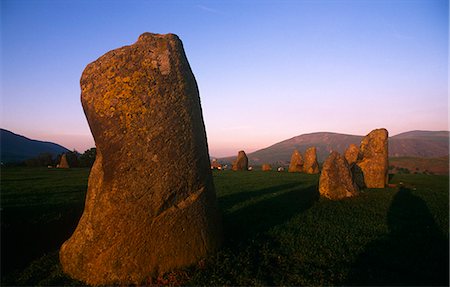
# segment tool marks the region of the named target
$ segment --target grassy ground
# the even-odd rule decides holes
[[[214,178],[220,206],[223,212],[225,242],[223,248],[216,254],[192,267],[160,277],[157,282],[162,284],[215,285],[448,285],[448,275],[449,177],[426,175],[395,175],[391,180],[399,186],[391,189],[367,190],[358,197],[335,202],[319,198],[317,191],[318,175],[309,175],[258,171],[248,172],[214,171]],[[83,209],[88,170],[83,169],[55,170],[23,169],[2,169],[1,181],[2,217],[2,285],[59,285],[80,284],[64,276],[58,263],[57,248],[72,232]]]

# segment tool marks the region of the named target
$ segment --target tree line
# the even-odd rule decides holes
[[[60,162],[62,155],[66,153],[66,158],[70,167],[92,167],[96,157],[96,148],[90,148],[80,155],[76,150],[63,153],[59,154],[55,157],[50,153],[42,153],[35,157],[24,161],[21,165],[32,167],[40,167],[45,166],[45,167],[49,166],[56,167]]]

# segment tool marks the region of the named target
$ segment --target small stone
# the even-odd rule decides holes
[[[319,193],[323,196],[330,199],[335,200],[339,200],[345,198],[354,196],[358,194],[359,190],[357,185],[353,181],[351,172],[349,167],[344,157],[337,152],[333,151],[324,162],[321,173],[319,181]]]
[[[300,152],[296,149],[295,149],[291,157],[290,166],[289,164],[288,172],[303,172],[303,165],[304,163],[303,158]]]
[[[233,163],[232,170],[237,171],[245,171],[249,170],[248,163],[248,158],[245,152],[245,151],[242,150],[238,152],[238,154],[237,158]]]
[[[261,169],[263,170],[261,171],[271,171],[272,169],[271,165],[269,164],[263,164]]]
[[[319,172],[319,166],[317,160],[317,158],[316,147],[310,147],[305,151],[304,168],[304,172],[307,174],[318,174]]]
[[[58,166],[58,168],[70,168],[70,167],[67,160],[66,153],[63,153],[61,157],[60,162]]]

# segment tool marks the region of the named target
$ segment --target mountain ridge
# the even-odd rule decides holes
[[[20,162],[36,157],[42,153],[49,153],[56,158],[56,155],[69,151],[68,149],[58,144],[52,142],[36,140],[23,136],[2,128],[0,128],[0,141],[1,159],[2,163],[9,163]]]

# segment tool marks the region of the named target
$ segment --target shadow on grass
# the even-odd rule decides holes
[[[235,205],[246,201],[252,198],[255,198],[263,196],[267,194],[270,194],[293,188],[297,186],[301,185],[301,183],[289,183],[262,189],[254,191],[247,191],[235,193],[224,196],[219,199],[222,210],[227,210]]]
[[[298,184],[287,184],[269,188],[262,189],[257,191],[235,194],[222,198],[223,207],[232,206],[237,203],[256,197],[285,190],[287,191],[279,194],[243,207],[224,216],[224,236],[226,240],[225,244],[233,244],[251,239],[263,233],[276,226],[284,223],[294,216],[311,207],[319,198],[319,194],[315,185],[302,188],[301,187],[290,190],[288,190],[300,185]]]
[[[384,238],[371,243],[366,248],[355,263],[348,280],[348,285],[437,285],[448,286],[449,280],[449,240],[441,233],[424,201],[413,194],[410,189],[401,188],[392,200],[387,219],[390,233]]]
[[[68,239],[73,232],[81,216],[83,209],[83,204],[70,204],[70,205],[30,207],[26,209],[20,208],[7,208],[2,211],[1,238],[1,270],[3,275],[10,273],[15,270],[24,268],[32,261],[46,253],[59,249],[63,242]],[[2,285],[4,285],[6,277],[2,276]]]

